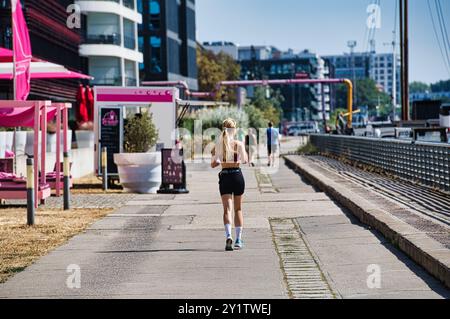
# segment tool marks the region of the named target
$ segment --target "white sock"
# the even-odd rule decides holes
[[[236,235],[236,240],[241,239],[242,233],[242,227],[235,227]]]
[[[225,224],[224,227],[225,227],[225,231],[226,237],[227,239],[232,238],[231,232],[231,228],[232,228],[231,224]]]

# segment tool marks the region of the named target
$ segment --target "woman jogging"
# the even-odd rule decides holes
[[[242,204],[242,199],[245,189],[245,182],[242,172],[240,168],[240,164],[245,164],[249,161],[243,143],[235,139],[236,129],[236,122],[232,119],[228,118],[223,123],[223,130],[218,142],[212,152],[211,168],[215,168],[221,165],[222,169],[219,175],[219,188],[222,201],[224,214],[223,216],[226,238],[226,244],[225,251],[233,251],[232,226],[232,206],[235,213],[234,219],[236,235],[234,249],[243,249],[242,232],[243,223]]]

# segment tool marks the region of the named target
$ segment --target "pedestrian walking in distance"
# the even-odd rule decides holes
[[[235,138],[236,132],[236,123],[233,119],[229,118],[223,121],[223,131],[216,145],[212,151],[211,168],[221,166],[222,170],[219,174],[219,189],[223,206],[223,220],[225,229],[226,241],[225,251],[230,251],[243,248],[242,234],[243,224],[242,201],[245,188],[245,181],[242,172],[240,168],[240,164],[248,164],[248,158],[244,144]],[[234,209],[234,221],[236,236],[233,249],[232,224],[232,206]]]
[[[267,137],[267,142],[268,162],[268,166],[274,165],[275,155],[276,157],[279,153],[280,145],[280,141],[279,134],[278,130],[273,128],[273,123],[269,121],[268,126],[268,127],[266,131]]]

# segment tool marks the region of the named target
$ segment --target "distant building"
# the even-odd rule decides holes
[[[392,96],[393,88],[393,54],[385,53],[378,54],[376,53],[360,53],[356,52],[352,54],[346,53],[342,55],[336,55],[324,56],[323,58],[329,61],[335,67],[335,76],[338,78],[344,78],[360,80],[362,79],[369,78],[373,79],[384,92]],[[400,59],[397,55],[396,68],[396,90],[397,102],[400,98]]]
[[[297,54],[289,53],[277,55],[275,56],[290,56],[290,58],[272,58],[258,60],[254,58],[249,60],[240,60],[242,80],[267,79],[289,79],[301,77],[316,79],[324,79],[332,76],[330,67],[326,61],[316,54],[306,51]],[[276,90],[280,90],[285,99],[282,106],[285,119],[296,121],[318,120],[329,119],[329,115],[332,108],[331,98],[330,98],[332,90],[329,85],[324,85],[322,96],[322,88],[319,83],[318,85],[288,85],[272,86]]]
[[[427,100],[450,100],[450,92],[426,92],[424,93],[412,93],[408,96],[410,96],[410,100],[411,102]]]
[[[238,51],[238,60],[241,61],[246,61],[254,59],[259,60],[267,60],[272,58],[272,56],[273,48],[269,46],[239,46]]]
[[[323,56],[323,58],[329,60],[331,64],[335,66],[335,76],[338,78],[344,78],[353,79],[354,78],[358,80],[368,78],[370,75],[370,57],[365,53],[354,53],[353,55],[349,54],[337,55]]]
[[[210,50],[216,54],[222,52],[231,56],[234,60],[238,60],[238,52],[239,50],[237,45],[231,42],[228,42],[220,41],[218,42],[203,42],[203,46],[206,50]]]
[[[393,88],[393,67],[394,57],[392,53],[383,53],[381,54],[372,54],[370,58],[370,66],[369,75],[376,83],[382,87],[384,92],[392,96]],[[396,96],[397,104],[399,104],[401,91],[400,93],[400,69],[401,61],[399,56],[396,56],[396,76],[395,74],[396,82]]]
[[[139,65],[139,72],[141,81],[186,81],[192,90],[198,90],[196,51],[197,45],[196,41],[195,6],[195,0],[137,0],[137,7],[139,12],[142,13],[143,19],[142,23],[139,27],[139,51],[143,53],[143,60]]]

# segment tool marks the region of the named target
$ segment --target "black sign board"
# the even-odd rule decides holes
[[[114,162],[114,153],[121,153],[121,132],[123,120],[122,115],[121,108],[114,107],[106,108],[101,108],[100,115],[100,149],[106,146],[107,150],[107,168],[108,174],[118,174],[118,169]]]
[[[189,193],[186,189],[186,171],[185,164],[183,158],[183,149],[161,149],[162,163],[162,182],[161,187],[158,193]],[[172,184],[173,188],[170,188]]]

